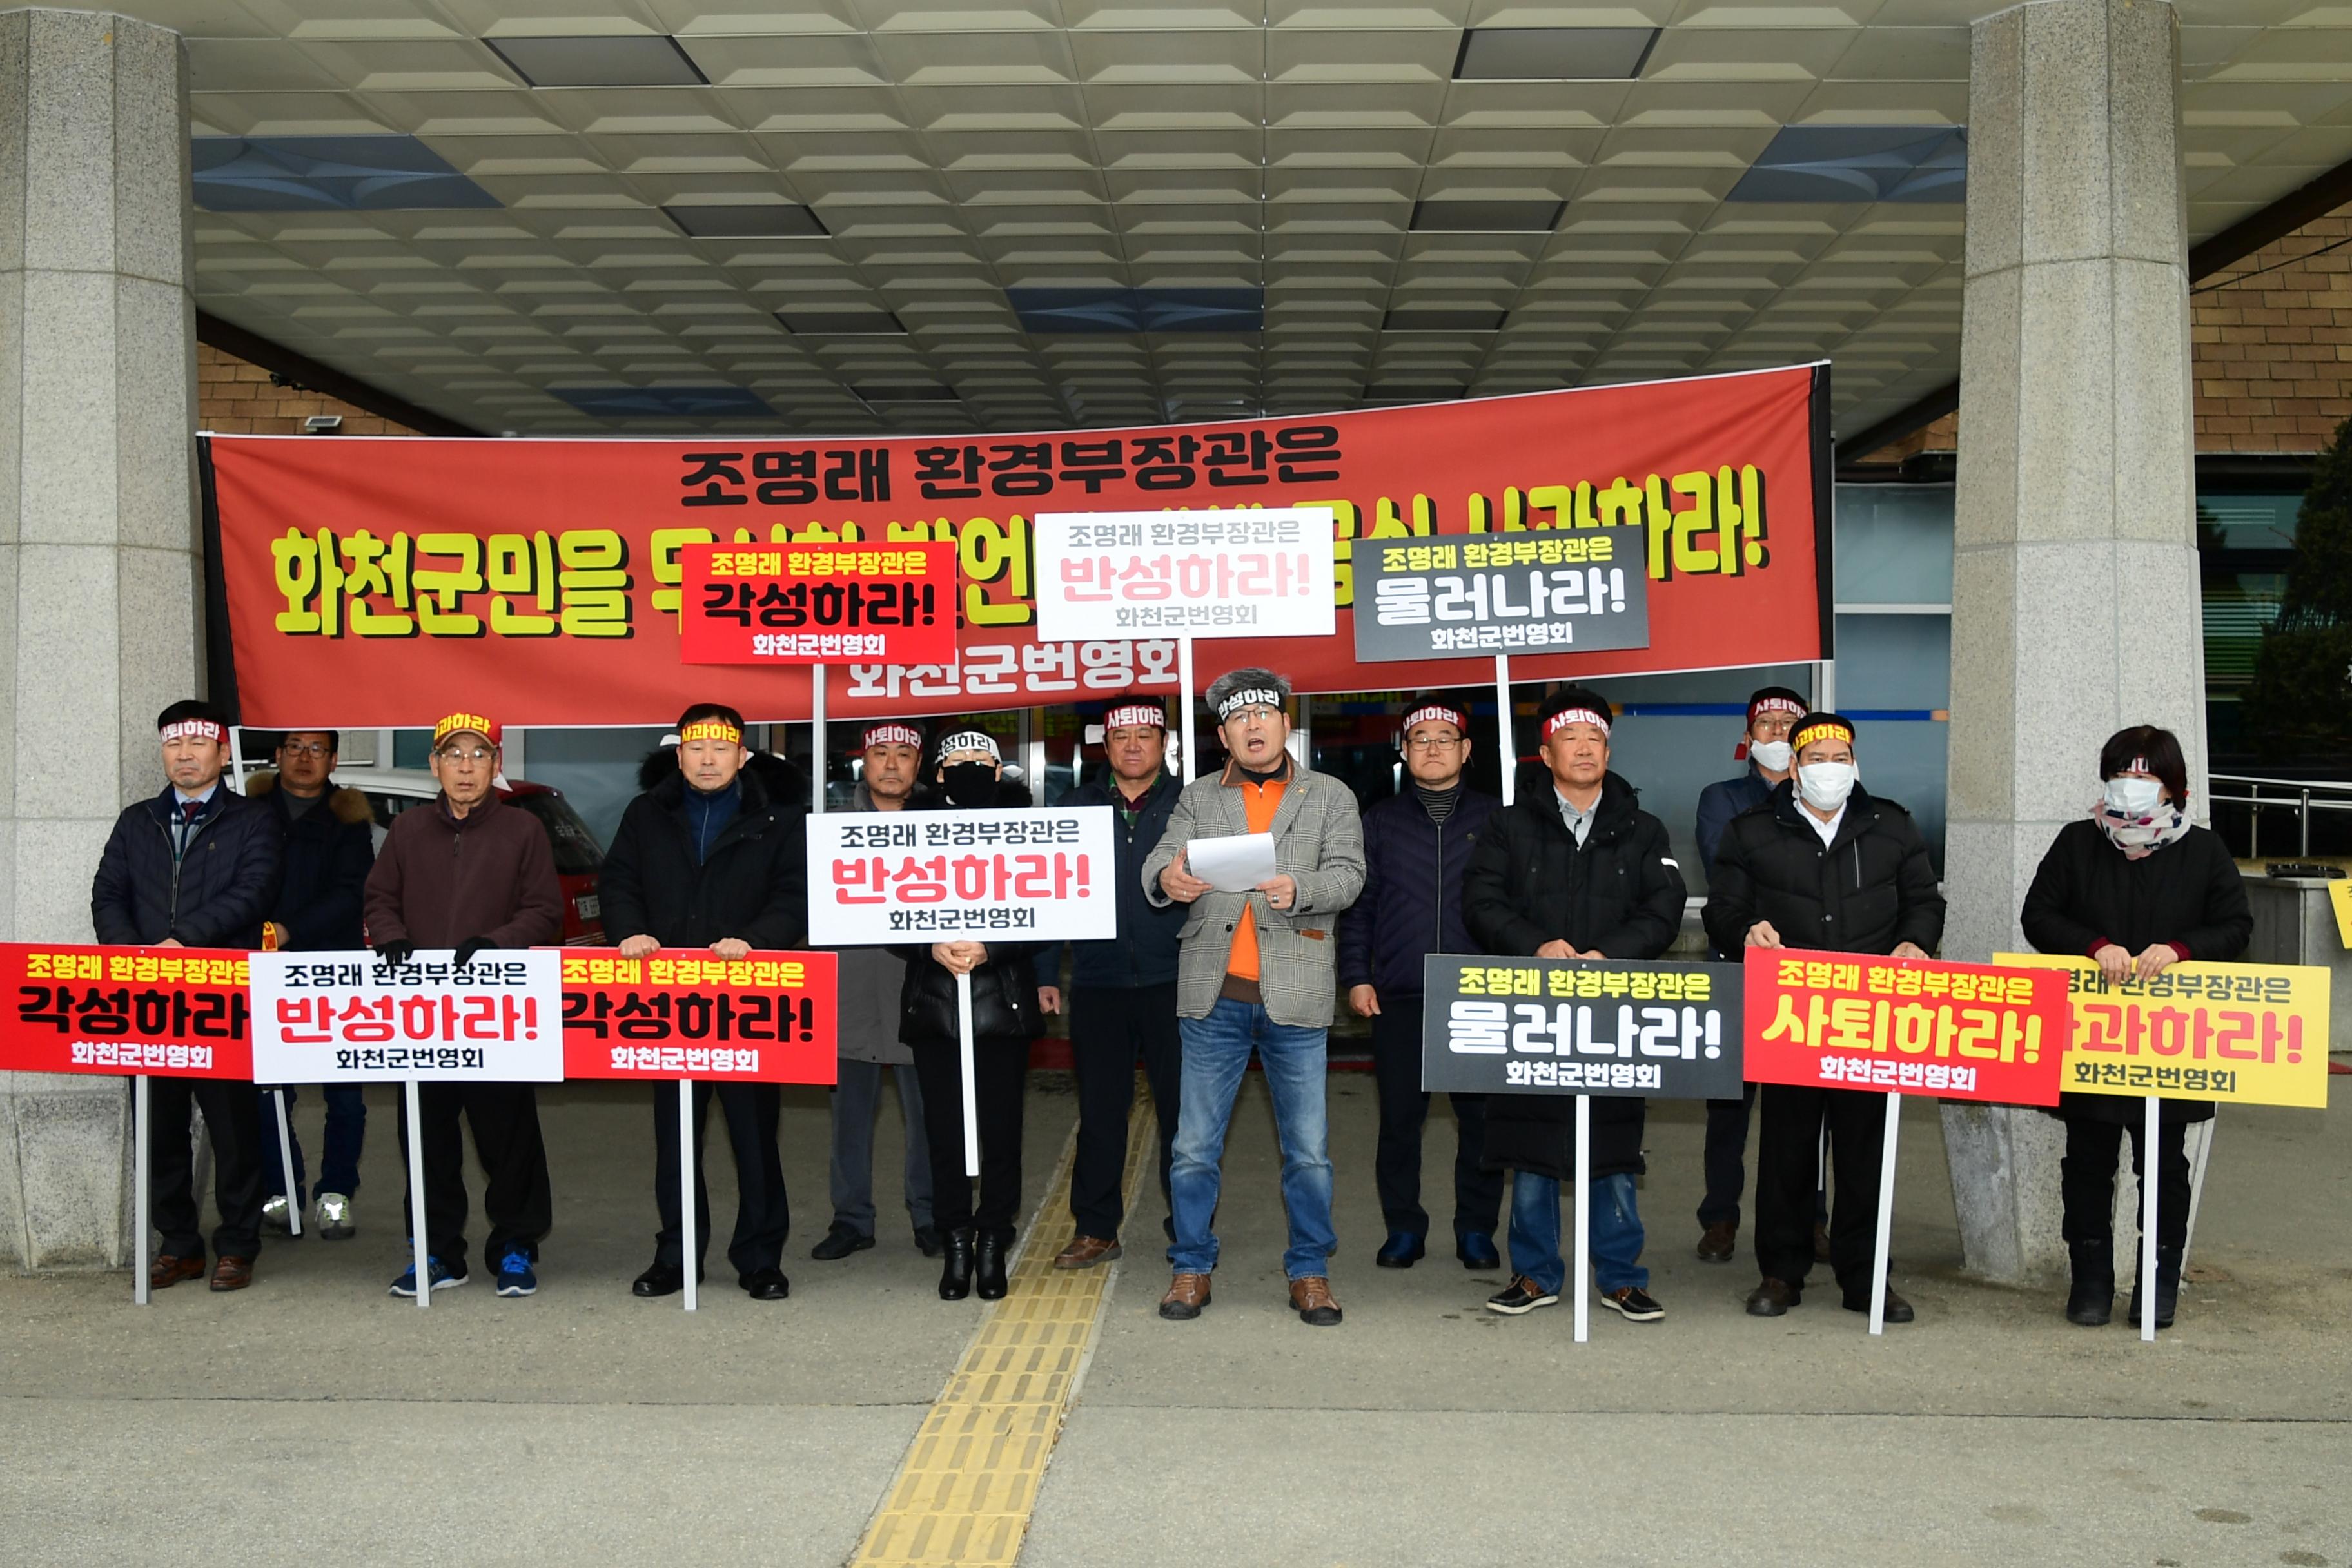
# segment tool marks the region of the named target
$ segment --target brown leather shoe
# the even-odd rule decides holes
[[[1762,1317],[1778,1317],[1801,1304],[1802,1297],[1801,1288],[1767,1275],[1746,1299],[1745,1309],[1748,1315]]]
[[[1817,1222],[1811,1226],[1815,1262],[1827,1263],[1832,1261],[1832,1248],[1829,1234],[1824,1225]]]
[[[1057,1269],[1080,1269],[1121,1258],[1124,1249],[1118,1241],[1081,1234],[1075,1237],[1054,1258],[1053,1267]]]
[[[1190,1321],[1198,1317],[1209,1303],[1211,1293],[1211,1276],[1205,1273],[1179,1272],[1174,1275],[1171,1287],[1160,1301],[1159,1310],[1161,1318],[1171,1321]]]
[[[1336,1326],[1342,1321],[1341,1310],[1330,1291],[1327,1277],[1310,1276],[1292,1279],[1289,1283],[1289,1302],[1303,1321],[1312,1326]]]
[[[253,1281],[253,1258],[224,1255],[218,1258],[210,1280],[209,1289],[215,1292],[238,1290],[247,1288]]]
[[[1696,1247],[1696,1256],[1700,1260],[1715,1263],[1729,1262],[1734,1257],[1738,1227],[1736,1222],[1718,1222],[1706,1226]]]
[[[163,1289],[180,1282],[203,1277],[206,1269],[202,1254],[185,1258],[166,1254],[158,1256],[151,1261],[149,1282],[150,1289]]]

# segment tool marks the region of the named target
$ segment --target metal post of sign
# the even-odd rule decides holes
[[[1517,761],[1508,654],[1497,654],[1495,658],[1495,681],[1498,710],[1500,787],[1502,803],[1507,807],[1514,803]]]
[[[301,1235],[301,1204],[297,1190],[289,1121],[286,1100],[286,1090],[282,1086],[271,1089],[281,1160],[281,1169],[288,1208],[290,1234],[297,1238]]]
[[[1574,1250],[1574,1340],[1580,1344],[1588,1340],[1591,1212],[1591,1184],[1590,1094],[1580,1094],[1575,1097],[1575,1126],[1577,1158],[1573,1194],[1575,1206],[1573,1228]]]
[[[964,1131],[965,1173],[970,1178],[980,1175],[980,1159],[976,1113],[976,1070],[971,985],[970,972],[956,974],[957,989],[962,1123]]]
[[[812,814],[822,815],[825,808],[825,777],[827,755],[827,721],[826,706],[827,666],[818,663],[811,666],[813,747],[812,753]]]
[[[143,1074],[133,1077],[134,1164],[134,1229],[136,1239],[134,1303],[142,1306],[151,1304],[151,1237],[152,1176],[150,1078]]]
[[[2139,1145],[2141,1169],[2139,1182],[2142,1200],[2137,1293],[2141,1304],[2140,1338],[2145,1342],[2154,1342],[2157,1333],[2157,1247],[2159,1180],[2158,1152],[2160,1115],[2160,1098],[2152,1094],[2146,1097],[2143,1134]]]
[[[1900,1107],[1903,1097],[1899,1090],[1886,1094],[1883,1149],[1870,1310],[1869,1333],[1883,1335],[1890,1260],[1889,1254]]]
[[[1195,748],[1193,688],[1193,639],[1188,636],[1177,638],[1178,644],[1181,752],[1179,769],[1180,783],[1188,782],[1199,773],[1199,757]]]
[[[241,795],[245,793],[245,767],[241,744],[241,726],[232,724],[228,728],[230,763],[227,778],[231,792]]]
[[[404,1080],[404,1103],[408,1120],[408,1172],[413,1259],[416,1303],[420,1309],[428,1309],[433,1289],[428,1256],[426,1211],[422,1149],[423,1134],[418,1079],[411,1075]]]
[[[691,1078],[681,1076],[677,1084],[679,1098],[678,1133],[680,1143],[680,1200],[684,1310],[690,1312],[698,1310],[698,1281],[700,1256],[697,1228],[697,1178],[699,1173],[696,1149],[697,1120],[693,1115]],[[821,671],[824,666],[813,667]]]

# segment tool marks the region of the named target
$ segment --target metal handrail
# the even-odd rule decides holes
[[[2242,786],[2251,792],[2245,795],[2221,794],[2217,787],[2207,798],[2212,804],[2242,804],[2251,806],[2248,859],[2260,860],[2259,839],[2261,816],[2265,807],[2294,810],[2299,826],[2299,855],[2308,856],[2312,814],[2317,811],[2352,812],[2352,783],[2340,781],[2277,779],[2256,776],[2212,773],[2209,781],[2212,786]],[[2263,796],[2264,787],[2285,793],[2269,797]],[[2330,794],[2342,798],[2326,798]],[[2323,796],[2315,800],[2315,791]]]

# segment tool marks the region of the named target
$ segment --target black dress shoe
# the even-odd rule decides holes
[[[1009,1288],[1006,1266],[1006,1256],[1011,1237],[1000,1232],[983,1232],[977,1235],[974,1268],[978,1295],[984,1300],[1001,1300],[1006,1295]]]
[[[1889,1285],[1885,1291],[1883,1321],[1893,1324],[1909,1323],[1915,1320],[1915,1309]],[[1843,1296],[1843,1304],[1846,1310],[1866,1313],[1872,1309],[1870,1300],[1866,1290],[1860,1294]]]
[[[1761,1317],[1778,1317],[1801,1303],[1801,1288],[1767,1275],[1746,1299],[1745,1309],[1748,1314]]]
[[[835,1222],[830,1226],[826,1235],[812,1249],[811,1257],[816,1260],[830,1261],[845,1258],[856,1251],[872,1248],[877,1243],[873,1236],[859,1232],[845,1224]]]
[[[973,1233],[969,1227],[944,1234],[943,1268],[939,1285],[939,1294],[942,1300],[961,1300],[969,1296],[972,1287],[975,1240]]]
[[[1457,1258],[1467,1269],[1475,1272],[1499,1268],[1502,1260],[1488,1233],[1462,1233],[1457,1236]]]
[[[739,1275],[739,1284],[754,1300],[773,1301],[786,1300],[790,1291],[788,1279],[779,1268],[770,1266]]]
[[[931,1258],[940,1258],[944,1249],[944,1244],[940,1230],[934,1226],[919,1226],[913,1229],[913,1239],[921,1256]]]
[[[1391,1231],[1375,1258],[1376,1266],[1385,1268],[1407,1268],[1425,1256],[1425,1244],[1421,1237],[1408,1231]]]
[[[683,1268],[656,1261],[633,1281],[631,1290],[635,1297],[648,1299],[665,1297],[680,1292],[684,1285]],[[698,1272],[698,1284],[702,1279]]]

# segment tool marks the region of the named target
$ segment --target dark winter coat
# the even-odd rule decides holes
[[[298,818],[289,809],[276,773],[259,773],[247,780],[247,796],[265,805],[282,836],[283,880],[268,918],[286,928],[289,951],[352,951],[362,946],[362,891],[374,858],[373,807],[361,791],[327,781],[325,797]]]
[[[280,882],[282,860],[281,838],[270,816],[259,804],[231,792],[223,782],[176,861],[172,817],[177,811],[176,792],[167,784],[159,795],[132,805],[120,815],[105,847],[92,883],[92,923],[99,943],[150,946],[169,938],[191,948],[257,949]]]
[[[562,896],[545,828],[530,812],[506,804],[494,791],[461,818],[452,816],[443,797],[395,816],[365,887],[363,905],[367,937],[372,945],[402,939],[421,949],[447,949],[478,937],[501,949],[557,944],[562,936]]]
[[[734,813],[698,857],[687,814],[688,784],[674,765],[625,809],[604,861],[599,884],[606,939],[615,944],[635,935],[652,935],[668,948],[701,948],[731,936],[764,951],[797,947],[804,941],[806,919],[806,851],[802,812],[774,799],[758,770],[747,765],[736,777],[740,799]]]
[[[987,939],[988,959],[971,973],[974,1039],[1013,1039],[1026,1043],[1043,1033],[1043,1016],[1036,994],[1038,982],[1033,967],[1038,944]],[[932,956],[930,943],[893,946],[892,950],[907,961],[900,997],[898,1039],[909,1046],[956,1046],[960,1039],[956,981],[953,973]],[[996,809],[1022,809],[1033,802],[1026,787],[1011,780],[1001,783]],[[942,795],[910,804],[909,809],[953,809]]]
[[[1769,800],[1775,785],[1751,763],[1743,775],[1711,784],[1703,790],[1696,809],[1696,835],[1704,874],[1711,880],[1723,834],[1733,819]]]
[[[1107,777],[1081,784],[1060,801],[1063,807],[1106,806],[1112,807],[1118,897],[1116,939],[1071,944],[1073,986],[1128,989],[1173,984],[1178,973],[1179,939],[1188,910],[1181,905],[1154,906],[1142,889],[1142,867],[1164,833],[1182,789],[1182,782],[1163,771],[1147,794],[1132,826],[1128,824],[1118,785]],[[1058,985],[1058,946],[1039,952],[1039,984]]]
[[[1463,785],[1444,824],[1433,822],[1418,792],[1409,784],[1403,793],[1375,805],[1362,815],[1366,875],[1363,889],[1339,921],[1339,983],[1344,989],[1370,984],[1382,995],[1417,996],[1423,992],[1423,959],[1431,953],[1482,952],[1463,918],[1463,891],[1470,858],[1489,821],[1503,807],[1497,799]]]
[[[1554,939],[1614,958],[1654,959],[1667,952],[1679,930],[1686,889],[1662,821],[1638,808],[1638,792],[1612,773],[1606,776],[1595,819],[1580,848],[1567,826],[1549,779],[1527,797],[1494,814],[1470,859],[1463,892],[1468,931],[1485,952],[1526,957]],[[1574,1096],[1500,1093],[1488,1098],[1484,1161],[1488,1168],[1508,1168],[1569,1180],[1575,1174]],[[1642,1173],[1645,1101],[1638,1097],[1591,1097],[1591,1174]]]
[[[2228,962],[2243,956],[2253,924],[2242,877],[2228,849],[2212,831],[2193,826],[2181,838],[2137,860],[2126,858],[2095,822],[2084,818],[2062,828],[2040,864],[2023,904],[2020,921],[2026,939],[2041,952],[2088,957],[2111,942],[2135,955],[2158,942],[2173,945],[2184,959]],[[2135,1097],[2066,1093],[2059,1110],[2067,1118],[2139,1126],[2145,1103]],[[2159,1110],[2164,1122],[2186,1122],[2211,1119],[2212,1102],[2165,1099]]]
[[[1854,786],[1832,842],[1826,848],[1798,804],[1791,782],[1777,784],[1769,802],[1738,816],[1727,828],[1717,854],[1705,913],[1706,929],[1717,950],[1729,955],[1743,952],[1747,931],[1759,921],[1769,921],[1786,947],[1885,955],[1906,941],[1932,954],[1942,934],[1946,909],[1924,839],[1906,808]]]

